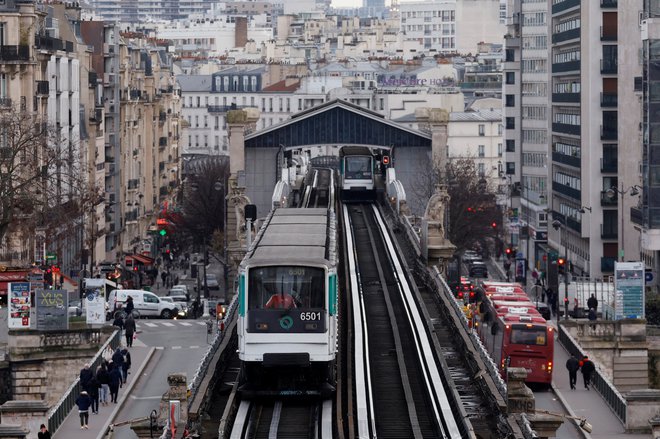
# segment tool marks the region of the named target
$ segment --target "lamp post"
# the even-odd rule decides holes
[[[639,195],[640,186],[634,185],[629,188],[624,190],[624,186],[625,185],[621,184],[621,190],[615,186],[613,186],[606,191],[607,195],[612,199],[618,194],[621,199],[620,216],[621,230],[620,241],[619,259],[622,263],[624,261],[625,251],[624,228],[624,195],[628,194],[629,192],[631,196]]]

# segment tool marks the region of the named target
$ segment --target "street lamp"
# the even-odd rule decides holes
[[[568,320],[568,305],[569,301],[568,296],[568,243],[564,239],[564,235],[566,224],[559,220],[553,220],[552,225],[555,230],[559,230],[560,234],[560,250],[561,248],[561,242],[564,241],[564,262],[565,266],[564,271],[564,297],[565,319]],[[557,324],[559,327],[559,321],[560,319],[558,311],[557,316]],[[559,269],[558,265],[557,269]]]
[[[625,185],[621,184],[621,190],[615,186],[613,186],[605,192],[610,199],[613,199],[617,194],[620,195],[621,201],[620,213],[621,222],[621,228],[619,257],[621,262],[624,261],[625,250],[624,229],[625,231],[624,222],[624,195],[629,193],[631,196],[635,196],[639,194],[639,190],[641,189],[638,185],[634,185],[624,191],[624,186]]]

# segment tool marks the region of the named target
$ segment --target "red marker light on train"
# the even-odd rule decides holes
[[[385,165],[389,165],[390,161],[390,160],[389,156],[383,156],[382,160],[382,164]]]

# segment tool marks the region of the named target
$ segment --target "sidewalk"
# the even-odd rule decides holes
[[[126,384],[119,390],[118,401],[115,405],[111,403],[106,406],[99,405],[99,414],[92,414],[90,409],[89,422],[89,429],[85,430],[80,430],[80,420],[77,408],[75,405],[71,412],[60,426],[53,436],[54,438],[69,439],[79,439],[102,438],[111,423],[127,398],[153,354],[155,349],[146,347],[134,347],[130,348],[132,365]]]

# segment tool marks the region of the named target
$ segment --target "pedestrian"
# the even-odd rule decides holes
[[[553,289],[549,287],[546,290],[546,296],[548,300],[548,302],[553,313],[556,314],[557,312],[557,306]]]
[[[81,370],[79,375],[81,388],[85,391],[89,391],[88,390],[89,381],[93,378],[93,372],[90,368],[89,362],[88,364],[87,362]]]
[[[578,359],[574,356],[573,356],[566,361],[566,367],[569,373],[569,381],[570,387],[573,391],[576,387],[577,373],[580,367]]]
[[[590,310],[591,309],[593,308],[595,312],[597,312],[598,302],[598,301],[594,294],[591,294],[591,295],[587,302],[587,306]]]
[[[40,425],[40,430],[38,434],[38,439],[51,439],[51,435],[49,431],[47,429],[44,423]]]
[[[118,328],[120,332],[124,329],[125,323],[124,325],[124,320],[121,314],[119,312],[113,322],[113,326],[117,327]]]
[[[111,362],[111,368],[109,372],[109,384],[111,400],[112,403],[117,403],[118,391],[122,380],[121,373],[121,367]]]
[[[124,324],[125,331],[126,345],[128,347],[132,347],[133,339],[134,335],[136,331],[136,323],[133,317],[133,315],[129,315],[126,320]]]
[[[97,374],[97,380],[100,385],[100,405],[107,405],[108,403],[109,395],[110,391],[109,387],[110,379],[106,364],[102,364],[98,369]]]
[[[126,348],[121,351],[121,352],[124,358],[123,365],[122,365],[124,381],[125,383],[127,380],[127,376],[131,367],[131,357],[130,353],[127,348]]]
[[[126,300],[125,307],[125,312],[127,316],[130,315],[132,315],[132,311],[134,310],[134,305],[132,296],[128,296]]]
[[[100,384],[96,376],[92,376],[88,384],[88,394],[91,400],[91,408],[93,414],[98,414],[99,402],[99,390]]]
[[[593,362],[585,355],[582,360],[581,370],[583,375],[585,389],[589,390],[589,386],[591,381],[591,376],[595,370],[595,366]]]
[[[597,320],[597,316],[596,311],[594,308],[590,308],[588,314],[588,319],[589,321],[593,321]]]
[[[80,419],[81,429],[88,429],[89,409],[91,405],[91,399],[88,394],[88,392],[83,390],[77,399],[76,404],[78,408]]]
[[[119,369],[120,372],[124,371],[123,370],[124,357],[121,352],[121,348],[118,347],[113,355],[112,360],[114,366]],[[122,378],[119,384],[121,388],[122,387],[125,380],[123,378],[123,374],[119,374]]]

